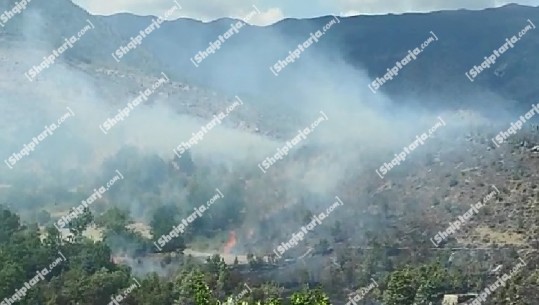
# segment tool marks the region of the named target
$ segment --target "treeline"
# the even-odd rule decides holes
[[[233,301],[245,288],[240,278],[232,281],[230,268],[217,256],[208,260],[206,264],[193,263],[185,266],[174,280],[161,279],[154,273],[140,280],[133,276],[129,267],[115,265],[111,259],[112,255],[111,250],[105,243],[92,241],[82,236],[83,228],[94,219],[84,217],[77,223],[70,226],[72,237],[68,240],[63,239],[58,231],[53,227],[47,228],[45,234],[41,235],[37,225],[28,226],[21,224],[19,216],[0,206],[0,284],[0,299],[3,305],[17,304],[26,305],[44,304],[49,305],[104,305],[113,302],[112,298],[122,296],[121,304],[129,305],[142,304],[155,304],[170,305],[177,304],[210,305]],[[268,284],[253,289],[247,296],[244,292],[241,300],[253,304],[330,304],[326,295],[319,290],[307,288],[292,295],[285,299],[280,297],[278,288]],[[67,259],[50,269],[44,278],[36,283],[27,283],[40,271],[51,266],[61,256]],[[22,293],[24,287],[29,287]]]
[[[345,287],[367,287],[369,282],[367,274],[375,275],[379,284],[365,295],[350,294],[357,304],[371,304],[369,300],[377,300],[387,305],[418,305],[439,304],[444,293],[461,293],[481,290],[493,281],[483,275],[469,274],[439,261],[395,267],[391,265],[383,251],[375,252],[354,266],[359,261],[351,255],[342,257],[340,266],[332,268],[334,284],[323,291],[318,287],[307,287],[293,291],[288,291],[274,283],[249,284],[249,292],[246,288],[249,279],[226,264],[217,254],[202,264],[193,261],[183,265],[180,272],[172,278],[161,278],[154,273],[149,274],[143,278],[136,278],[129,267],[117,265],[112,262],[112,250],[106,243],[114,236],[132,234],[143,243],[148,241],[127,229],[128,217],[116,209],[110,210],[97,220],[105,229],[104,240],[98,242],[87,239],[81,234],[94,219],[89,211],[70,224],[71,237],[65,240],[54,227],[49,227],[43,235],[36,225],[25,225],[21,223],[19,216],[0,206],[0,293],[2,305],[20,304],[69,305],[104,305],[116,302],[121,304],[206,305],[229,304],[256,305],[322,305],[331,304],[328,295],[338,292],[342,294]],[[505,287],[499,287],[489,298],[490,304],[502,305],[535,305],[538,299],[537,290],[539,280],[539,273],[534,267],[536,263],[532,257],[527,257],[527,268],[510,279]],[[37,272],[51,267],[41,280],[35,281]],[[256,272],[257,266],[253,264],[252,271]],[[66,257],[59,262],[59,257]]]

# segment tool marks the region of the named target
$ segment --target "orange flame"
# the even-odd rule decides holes
[[[236,244],[237,240],[236,237],[236,233],[235,231],[231,231],[229,234],[229,238],[224,247],[224,252],[225,254],[229,254]]]

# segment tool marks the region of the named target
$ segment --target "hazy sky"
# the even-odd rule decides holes
[[[478,9],[501,6],[510,3],[515,3],[526,5],[539,6],[539,0],[393,0],[250,0],[176,0],[183,7],[175,17],[187,17],[204,21],[208,21],[224,17],[232,17],[242,19],[254,11],[253,4],[262,12],[253,17],[249,23],[264,25],[273,23],[287,17],[298,18],[316,17],[323,15],[347,15],[400,13],[407,12],[426,12],[436,10],[468,8],[466,9]],[[129,12],[139,15],[161,15],[175,5],[173,0],[71,0],[93,14],[108,15],[121,12]]]

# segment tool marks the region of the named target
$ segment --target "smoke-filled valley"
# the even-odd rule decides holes
[[[183,18],[165,21],[134,48],[126,47],[158,17],[122,13],[109,16],[92,15],[68,0],[32,1],[0,29],[1,154],[5,162],[0,173],[0,297],[3,304],[105,304],[136,281],[139,286],[121,299],[124,304],[337,304],[431,305],[481,304],[485,288],[509,273],[500,288],[492,289],[485,304],[530,305],[538,303],[538,201],[539,123],[535,117],[538,90],[535,85],[539,63],[535,55],[539,42],[534,21],[539,22],[539,8],[515,5],[476,11],[463,10],[395,15],[286,19],[269,26],[255,26],[226,18],[206,23]],[[524,27],[529,31],[491,66],[469,69],[488,60],[488,54]],[[244,26],[203,60],[192,58],[237,22]],[[60,254],[66,260],[21,295],[25,283]],[[391,74],[395,62],[402,62],[417,46],[421,49],[406,66]],[[301,52],[292,51],[319,30],[324,33]],[[11,10],[19,1],[0,1],[0,12]],[[527,267],[510,272],[521,261]]]

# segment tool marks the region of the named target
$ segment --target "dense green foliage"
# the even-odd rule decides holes
[[[72,230],[74,236],[68,240],[62,240],[58,231],[53,227],[46,229],[45,237],[41,240],[37,226],[29,227],[22,225],[18,216],[3,208],[0,212],[0,293],[0,299],[9,298],[40,270],[58,260],[61,252],[67,260],[50,269],[50,273],[29,290],[18,303],[22,305],[30,304],[87,305],[108,304],[113,296],[122,295],[124,290],[136,282],[128,267],[118,266],[111,262],[111,250],[105,243],[88,240],[80,234],[85,228],[83,219],[92,219],[91,213],[82,218]],[[202,265],[195,264],[188,266],[172,281],[160,278],[155,273],[138,280],[141,286],[136,288],[122,300],[121,304],[170,304],[217,305],[231,299],[236,289],[231,285],[229,268],[219,256],[215,256]],[[329,304],[328,298],[320,291],[306,289],[291,296],[289,301],[273,298],[263,302],[259,302],[248,295],[244,296],[243,301],[255,304]],[[115,225],[111,220],[123,219],[125,224],[129,223],[121,210],[113,209],[104,214],[100,221],[107,229],[107,234],[125,234],[125,230]]]
[[[71,237],[61,238],[60,232],[52,226],[41,232],[36,225],[24,225],[16,214],[0,206],[0,296],[0,300],[11,297],[36,275],[36,271],[43,270],[64,255],[66,259],[50,270],[42,280],[33,285],[17,303],[23,305],[37,304],[56,305],[92,305],[109,304],[114,296],[122,296],[121,304],[208,305],[237,304],[244,305],[330,305],[330,297],[340,296],[338,305],[345,299],[344,288],[351,287],[359,288],[368,286],[370,277],[374,274],[381,284],[361,298],[356,304],[368,304],[368,300],[376,300],[388,305],[420,305],[439,304],[445,293],[464,293],[472,290],[479,291],[493,281],[482,274],[478,276],[466,273],[442,263],[442,259],[426,262],[414,262],[396,267],[386,250],[378,242],[372,241],[373,250],[369,254],[358,259],[352,252],[343,251],[339,258],[340,263],[329,267],[329,279],[321,279],[320,283],[325,289],[309,286],[309,272],[299,274],[306,286],[293,289],[284,289],[277,284],[258,282],[255,286],[249,277],[238,271],[237,264],[227,265],[218,254],[202,263],[187,259],[173,277],[159,276],[155,273],[148,273],[141,277],[135,277],[130,267],[115,264],[112,259],[113,251],[126,251],[125,240],[136,247],[133,256],[147,254],[155,250],[147,239],[128,228],[131,221],[127,212],[117,208],[110,209],[97,218],[88,210],[69,225]],[[535,301],[534,292],[538,285],[538,272],[530,270],[515,277],[489,297],[491,304],[533,305]],[[176,220],[172,215],[179,214],[175,207],[166,206],[156,210],[152,226],[155,233],[166,232]],[[92,223],[104,228],[104,240],[97,242],[84,237],[82,233]],[[249,255],[249,270],[256,273],[268,265],[257,256]],[[162,252],[181,254],[185,246],[183,239],[179,238]],[[328,246],[326,241],[321,241],[317,252],[323,252]],[[247,291],[244,286],[248,281],[254,289]],[[130,286],[132,291],[124,293]]]

